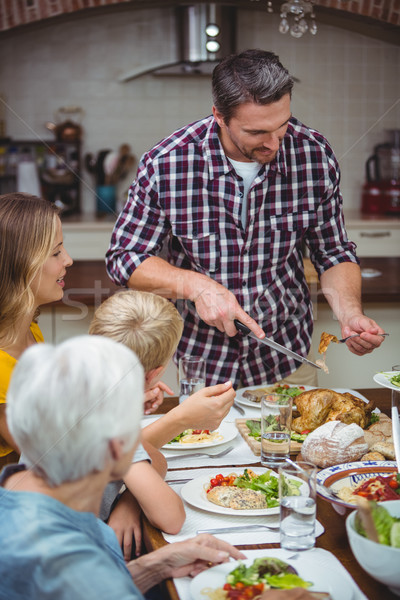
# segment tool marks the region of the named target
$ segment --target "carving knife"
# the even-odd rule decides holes
[[[294,359],[299,362],[308,364],[314,367],[314,368],[321,369],[319,365],[313,362],[291,350],[279,344],[273,340],[267,337],[263,339],[258,338],[248,327],[241,322],[235,318],[234,323],[238,330],[259,342],[272,348]]]

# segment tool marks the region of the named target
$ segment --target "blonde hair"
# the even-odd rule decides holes
[[[34,279],[51,253],[54,243],[57,229],[58,209],[50,202],[32,195],[20,193],[12,193],[0,196],[0,332],[1,346],[7,346],[15,341],[21,319],[35,309],[34,295],[31,286]]]
[[[153,369],[166,365],[176,349],[183,331],[183,321],[174,305],[169,301],[157,295],[147,292],[127,290],[115,294],[102,303],[95,313],[89,329],[90,334],[106,336],[124,344],[136,353],[146,373]]]

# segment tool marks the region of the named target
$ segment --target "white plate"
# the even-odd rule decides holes
[[[221,422],[220,426],[219,426],[217,431],[222,435],[222,439],[215,440],[206,442],[187,444],[189,443],[184,444],[176,442],[165,444],[162,448],[166,450],[187,450],[198,449],[221,445],[234,439],[238,433],[235,423]]]
[[[245,467],[233,468],[219,470],[216,468],[210,476],[210,473],[196,478],[183,485],[180,491],[182,498],[189,504],[204,511],[226,515],[245,516],[257,516],[270,515],[279,513],[279,506],[271,508],[250,510],[239,510],[223,507],[213,503],[208,500],[204,485],[209,483],[210,479],[220,472],[225,476],[234,472],[239,475],[243,472]],[[268,469],[264,468],[251,468],[258,475],[263,473]],[[276,473],[272,474],[277,477]]]
[[[389,381],[390,378],[399,373],[399,371],[391,371],[387,372],[384,372],[376,374],[373,378],[375,382],[383,386],[396,391],[400,393],[400,387],[393,384]]]
[[[235,401],[242,405],[261,409],[261,403],[255,403],[242,397],[242,393],[248,390],[253,390],[262,388],[263,386],[261,385],[257,386],[252,386],[245,388],[237,389]],[[361,394],[351,389],[345,388],[331,388],[335,391],[342,394],[348,392],[368,403],[368,400]],[[316,387],[304,385],[305,391],[316,389],[320,389]],[[290,384],[290,387],[299,387],[303,384],[294,385],[296,384]],[[380,412],[375,409],[374,412]],[[400,388],[397,388],[399,392]],[[294,405],[295,403],[295,397],[294,399]]]
[[[247,566],[251,565],[256,557],[275,557],[283,560],[295,568],[299,576],[308,581],[313,582],[313,585],[308,589],[312,591],[329,592],[330,596],[333,600],[353,600],[353,588],[349,579],[342,577],[342,573],[334,568],[332,568],[332,564],[326,565],[312,557],[312,552],[310,555],[299,553],[295,560],[286,558],[287,552],[277,549],[265,549],[252,553],[252,558],[241,561]],[[206,600],[207,596],[202,594],[202,590],[206,588],[221,588],[225,582],[227,574],[236,568],[238,561],[234,561],[221,564],[206,570],[194,577],[190,584],[191,600]]]

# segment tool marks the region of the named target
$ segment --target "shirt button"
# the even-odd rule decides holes
[[[239,198],[243,198],[244,194],[241,192],[238,194]]]
[[[244,279],[242,282],[242,287],[244,287],[248,284],[247,283]]]

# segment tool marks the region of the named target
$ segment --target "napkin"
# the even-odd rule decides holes
[[[353,591],[353,595],[352,600],[368,600],[349,573],[332,553],[326,550],[319,548],[314,548],[304,552],[300,556],[308,556],[315,562],[316,568],[322,568],[337,573],[337,577],[345,581]],[[245,550],[244,552],[247,558],[252,559],[268,554],[284,560],[288,558],[293,554],[281,549],[267,549],[263,550]],[[191,600],[190,588],[190,584],[192,580],[190,577],[182,577],[184,578],[173,579],[178,595],[181,600]]]
[[[237,515],[225,515],[218,513],[207,512],[185,503],[186,518],[181,530],[178,534],[174,535],[163,533],[163,537],[167,542],[182,541],[195,536],[197,530],[224,527],[247,525],[252,524],[275,525],[279,525],[279,513],[267,516],[240,516],[240,510]],[[215,534],[218,538],[226,541],[233,545],[279,543],[279,528],[273,530],[247,531]],[[210,477],[215,474],[215,470],[200,469],[168,472],[165,480],[171,485],[176,492],[179,492],[183,484],[173,483],[173,479],[189,478],[187,477],[195,478],[209,473]],[[316,535],[319,536],[325,531],[323,527],[317,520],[316,525]]]

